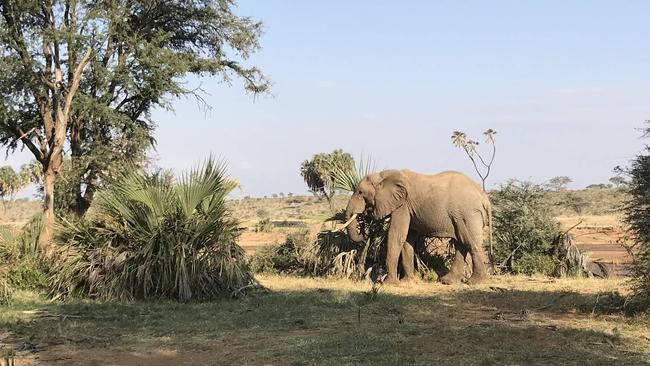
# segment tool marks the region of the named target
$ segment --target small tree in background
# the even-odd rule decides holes
[[[319,197],[325,198],[328,202],[331,208],[332,203],[331,201],[337,190],[337,186],[335,180],[335,173],[338,171],[352,171],[355,167],[353,158],[349,153],[345,152],[341,149],[337,149],[330,153],[322,153],[314,155],[311,160],[306,160],[301,164],[300,173],[312,193]]]
[[[568,184],[572,182],[571,178],[570,178],[566,176],[558,176],[549,180],[547,184],[546,185],[551,189],[557,191],[566,190]]]
[[[482,187],[485,192],[486,190],[486,181],[490,174],[491,170],[496,154],[495,135],[498,133],[492,129],[488,129],[483,134],[485,137],[487,143],[492,145],[492,151],[490,159],[486,159],[479,153],[477,149],[479,142],[471,139],[468,139],[465,133],[460,131],[454,131],[452,135],[452,142],[455,146],[463,149],[469,158],[473,165],[482,182]]]
[[[620,176],[617,176],[610,178],[609,181],[615,188],[619,189],[624,188],[628,185],[628,182],[624,177]]]
[[[5,199],[13,200],[17,192],[18,192],[27,185],[23,176],[15,171],[11,166],[4,166],[0,168],[0,198],[5,204]]]

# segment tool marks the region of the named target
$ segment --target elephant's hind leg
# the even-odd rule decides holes
[[[472,257],[473,270],[471,275],[467,282],[469,285],[473,285],[481,283],[487,279],[488,275],[484,252],[482,245],[482,233],[472,235],[470,242],[470,253]]]
[[[464,275],[466,256],[468,252],[462,243],[452,239],[453,244],[455,249],[455,256],[450,271],[439,280],[444,284],[450,285],[459,283],[462,279]]]
[[[487,277],[487,268],[485,264],[482,245],[482,218],[474,217],[470,219],[480,219],[481,221],[472,221],[473,225],[469,224],[466,219],[461,219],[454,222],[456,233],[460,246],[464,246],[469,250],[469,254],[471,254],[473,271],[467,282],[470,286],[484,281]]]

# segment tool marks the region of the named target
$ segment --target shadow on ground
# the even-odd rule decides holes
[[[401,295],[380,291],[345,291],[330,287],[253,294],[244,299],[195,304],[181,304],[169,302],[145,303],[97,303],[49,304],[42,302],[16,302],[0,323],[0,341],[17,347],[24,364],[71,365],[75,364],[98,365],[209,365],[238,364],[300,365],[307,364],[330,365],[427,365],[431,364],[450,365],[639,365],[650,364],[649,341],[631,336],[646,327],[620,315],[591,315],[597,296],[574,292],[530,291],[491,288],[435,292],[430,295]],[[622,334],[611,328],[624,327]]]

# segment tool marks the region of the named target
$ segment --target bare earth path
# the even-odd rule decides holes
[[[459,286],[451,287],[430,283],[416,283],[370,291],[370,285],[343,280],[325,280],[284,277],[260,277],[261,282],[271,291],[252,294],[243,299],[199,304],[178,304],[169,302],[106,304],[83,302],[68,304],[51,304],[25,293],[10,307],[0,307],[0,342],[19,350],[15,365],[395,365],[399,364],[420,365],[640,365],[650,364],[650,324],[647,319],[626,317],[605,312],[612,304],[606,294],[626,288],[623,280],[571,279],[561,280],[502,276],[492,278],[489,283],[476,287]]]

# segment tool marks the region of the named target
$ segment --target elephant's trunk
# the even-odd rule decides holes
[[[363,213],[365,209],[365,202],[362,197],[355,193],[351,198],[346,209],[346,221],[350,220],[354,215],[359,215]],[[360,231],[359,223],[357,219],[353,219],[346,227],[347,233],[350,239],[355,242],[360,242],[364,241],[364,237]]]

